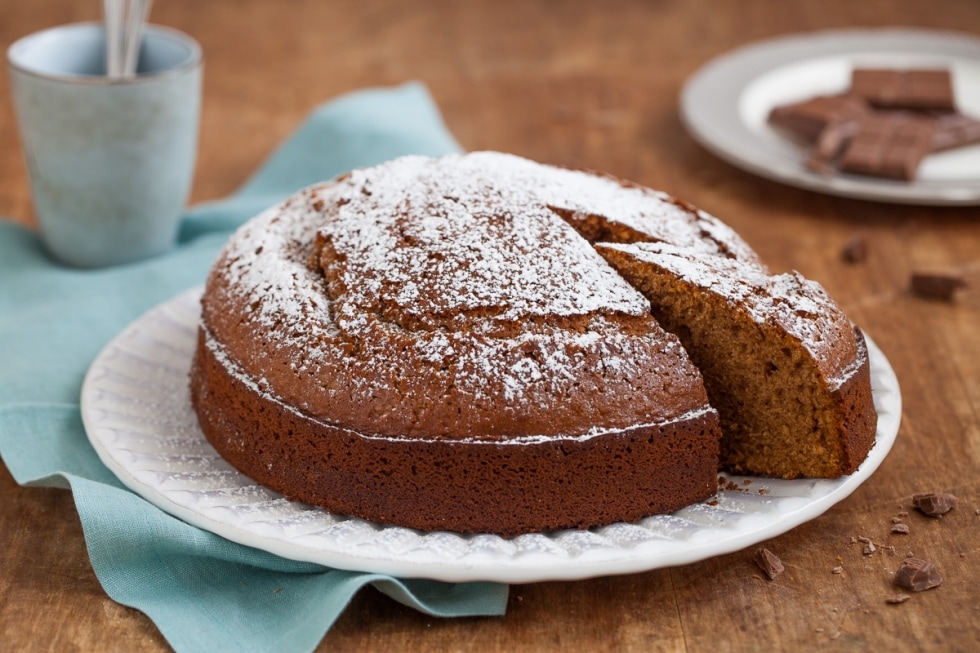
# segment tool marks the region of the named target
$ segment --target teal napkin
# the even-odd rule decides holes
[[[163,257],[100,271],[67,269],[49,260],[34,233],[0,221],[0,455],[16,481],[23,485],[64,487],[72,490],[94,570],[110,598],[148,614],[176,651],[300,652],[314,649],[354,594],[368,583],[397,601],[434,616],[503,615],[508,586],[489,583],[453,584],[422,580],[401,580],[377,574],[342,571],[288,560],[231,542],[173,518],[124,488],[99,460],[84,434],[78,402],[83,375],[99,350],[133,319],[183,290],[202,283],[211,264],[230,231],[255,214],[306,185],[408,153],[438,155],[459,150],[423,85],[411,83],[397,88],[368,90],[341,97],[319,108],[237,193],[222,201],[196,207],[182,220],[179,247]]]

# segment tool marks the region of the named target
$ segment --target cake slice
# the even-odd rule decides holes
[[[864,337],[820,286],[796,273],[769,276],[761,268],[726,257],[682,250],[664,243],[596,244],[596,248],[619,273],[651,301],[653,314],[666,329],[676,334],[703,375],[710,403],[719,411],[722,429],[721,453],[722,467],[733,472],[786,478],[809,477],[837,477],[851,473],[862,463],[874,442],[877,416],[873,407],[868,357]]]

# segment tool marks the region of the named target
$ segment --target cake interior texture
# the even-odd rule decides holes
[[[651,300],[652,312],[660,324],[679,337],[693,361],[703,375],[710,402],[719,412],[722,427],[721,466],[731,472],[791,479],[801,477],[835,477],[852,473],[867,455],[877,425],[870,388],[867,352],[862,333],[843,319],[823,321],[810,335],[810,347],[795,331],[792,323],[810,326],[817,317],[812,302],[829,300],[818,286],[794,274],[769,277],[731,261],[709,261],[660,245],[636,246],[629,250],[600,245],[600,250],[619,272]],[[832,358],[836,354],[841,364],[835,366],[817,358],[823,340],[833,345],[825,355]],[[777,305],[766,309],[767,320],[752,314],[760,302]],[[844,357],[834,351],[853,342],[854,351]],[[781,311],[778,306],[787,296],[795,299]],[[714,274],[713,266],[725,268],[725,275]],[[781,285],[783,293],[773,292],[772,285]],[[742,268],[737,275],[728,274],[734,268]]]

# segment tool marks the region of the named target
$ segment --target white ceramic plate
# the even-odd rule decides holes
[[[900,29],[834,31],[792,36],[752,44],[711,61],[690,78],[682,91],[680,113],[689,133],[707,149],[732,164],[753,173],[783,183],[828,194],[897,203],[943,205],[980,205],[980,144],[931,155],[922,162],[916,182],[901,182],[847,174],[824,176],[805,169],[806,150],[768,126],[767,115],[773,107],[818,95],[843,92],[849,86],[850,72],[856,66],[903,68],[948,67],[952,72],[958,108],[963,113],[980,119],[980,38],[955,33]]]
[[[339,568],[452,581],[486,580],[512,583],[581,578],[634,572],[688,563],[740,549],[775,536],[817,516],[849,495],[877,469],[894,443],[902,411],[898,382],[887,360],[873,343],[869,342],[875,403],[880,415],[876,443],[865,463],[851,476],[834,480],[780,480],[728,477],[739,490],[723,489],[716,498],[667,515],[651,517],[634,524],[621,523],[586,531],[570,530],[505,539],[495,535],[462,535],[379,525],[290,501],[258,485],[229,466],[204,439],[189,401],[188,372],[196,341],[200,292],[198,287],[158,306],[124,329],[95,359],[84,381],[81,402],[85,431],[102,460],[128,487],[158,507],[190,523],[235,541],[286,557]]]

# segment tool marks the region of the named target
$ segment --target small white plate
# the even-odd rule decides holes
[[[980,119],[980,38],[955,33],[901,29],[831,31],[785,37],[752,44],[711,61],[690,78],[683,89],[680,106],[681,117],[691,135],[707,149],[729,163],[763,177],[794,186],[834,195],[896,203],[940,205],[980,205],[980,144],[930,155],[922,162],[917,181],[903,182],[846,174],[824,176],[805,169],[806,150],[766,124],[771,108],[817,95],[839,93],[848,89],[851,69],[858,66],[900,68],[942,67],[951,69],[959,112]]]
[[[159,305],[124,329],[96,358],[85,377],[81,398],[82,416],[89,439],[103,461],[126,486],[166,512],[233,541],[290,558],[339,568],[455,582],[481,580],[511,583],[580,578],[637,572],[693,562],[747,547],[780,534],[819,515],[849,495],[877,469],[895,442],[901,414],[901,399],[897,379],[883,354],[869,341],[875,404],[879,413],[877,442],[855,475],[833,480],[778,480],[732,476],[717,497],[673,513],[584,531],[574,530],[525,535],[510,539],[486,534],[465,536],[446,532],[426,532],[371,523],[288,500],[260,486],[228,465],[205,440],[189,402],[188,373],[196,343],[200,287]]]

